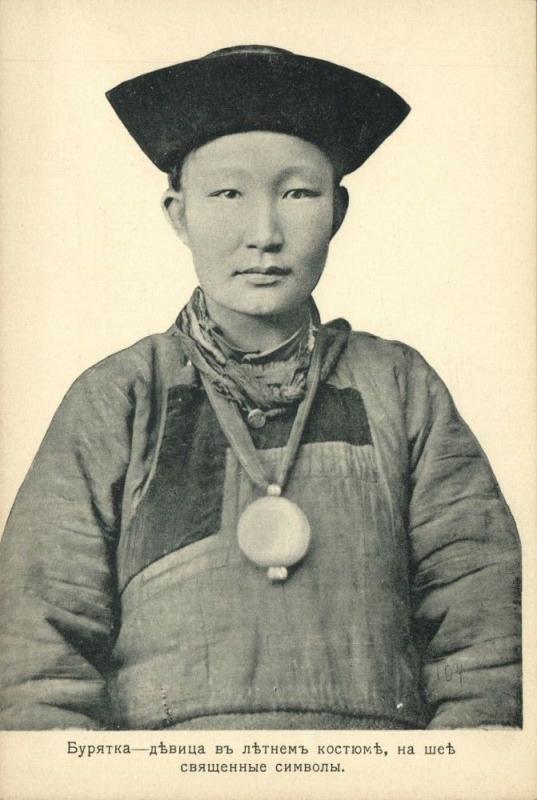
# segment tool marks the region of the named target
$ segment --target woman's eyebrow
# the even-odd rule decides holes
[[[280,172],[278,176],[279,180],[282,181],[291,178],[297,177],[312,181],[318,181],[322,180],[322,173],[318,170],[307,165],[298,164],[287,167]]]

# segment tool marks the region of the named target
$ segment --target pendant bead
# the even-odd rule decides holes
[[[267,488],[267,495],[270,496],[274,496],[276,497],[281,496],[282,491],[281,487],[277,484],[270,484]]]
[[[266,415],[261,409],[257,408],[250,411],[247,416],[247,420],[249,425],[254,428],[260,428],[264,426],[266,422]]]
[[[278,567],[274,566],[268,568],[267,573],[269,580],[276,582],[282,582],[286,580],[288,576],[288,571],[286,567],[282,566]]]

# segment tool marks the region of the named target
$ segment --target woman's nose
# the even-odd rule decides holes
[[[265,252],[276,252],[280,250],[283,244],[283,237],[280,223],[275,203],[268,200],[255,202],[248,215],[245,228],[245,243],[247,247]]]

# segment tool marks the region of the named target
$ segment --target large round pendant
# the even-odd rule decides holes
[[[260,567],[269,567],[268,574],[272,580],[284,580],[287,576],[287,567],[295,564],[302,559],[308,550],[311,537],[311,530],[307,517],[298,505],[284,497],[274,496],[266,496],[256,500],[248,506],[240,516],[237,530],[239,546],[248,559]]]

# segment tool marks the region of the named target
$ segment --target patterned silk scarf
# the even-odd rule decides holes
[[[310,300],[309,319],[286,342],[274,349],[263,353],[245,353],[229,344],[209,316],[203,291],[198,287],[177,318],[176,329],[188,357],[196,368],[205,374],[219,393],[236,403],[243,412],[247,413],[255,409],[261,409],[268,417],[280,415],[289,407],[299,402],[305,396],[307,375],[321,320],[314,302]],[[337,359],[347,338],[340,336],[333,336],[323,360],[322,377],[324,378]]]

